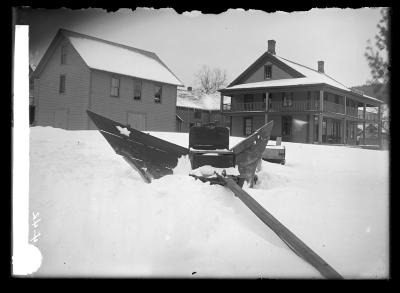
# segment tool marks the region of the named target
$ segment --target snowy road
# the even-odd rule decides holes
[[[173,175],[164,177],[149,184],[144,183],[122,158],[116,155],[98,131],[68,131],[46,127],[32,127],[30,141],[30,212],[39,212],[41,216],[39,240],[36,244],[43,256],[43,264],[33,276],[107,276],[186,277],[321,278],[318,271],[295,255],[276,235],[257,218],[227,189],[202,183],[187,175],[190,165],[187,158],[181,159]],[[388,238],[389,234],[388,214],[389,206],[389,152],[332,146],[285,143],[286,149],[286,166],[264,162],[259,177],[261,182],[253,189],[243,188],[342,275],[346,278],[382,278],[388,276],[389,250]],[[155,135],[186,147],[189,135],[180,133],[152,133]],[[231,146],[238,142],[239,138],[231,138]]]

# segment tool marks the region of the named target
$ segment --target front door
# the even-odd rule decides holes
[[[340,143],[341,135],[340,131],[341,125],[340,121],[336,120],[333,120],[332,131],[332,142],[335,143]]]
[[[67,125],[68,119],[68,113],[67,109],[58,109],[60,110],[56,110],[54,114],[54,127],[57,128],[68,129]]]
[[[140,131],[144,131],[146,128],[146,118],[145,114],[141,113],[128,113],[128,125],[130,125],[130,127]]]
[[[282,129],[281,128],[282,139],[284,141],[291,141],[292,137],[292,116],[282,116],[282,125],[281,123]]]
[[[253,118],[251,117],[245,117],[244,120],[244,136],[248,136],[252,134],[253,130]]]

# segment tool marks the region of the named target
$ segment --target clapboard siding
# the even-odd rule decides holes
[[[142,93],[141,100],[133,100],[134,86],[134,78],[130,77],[97,70],[92,70],[91,83],[91,89],[90,106],[91,110],[98,113],[106,116],[121,123],[126,124],[128,120],[128,113],[142,113],[146,115],[146,130],[161,131],[175,131],[176,103],[177,87],[173,85],[163,84],[146,80],[142,80]],[[120,88],[118,97],[111,96],[111,79],[113,76],[118,77],[120,81]],[[162,99],[160,104],[154,102],[155,84],[162,85]],[[90,122],[90,129],[95,129],[94,125]]]
[[[90,70],[76,51],[67,40],[62,38],[47,63],[40,75],[38,80],[35,81],[35,93],[38,98],[37,121],[37,125],[44,126],[54,126],[54,114],[57,109],[68,109],[68,129],[87,129],[88,125],[88,118],[85,111],[88,107],[88,103],[90,78]],[[65,74],[66,78],[65,93],[59,93],[59,82],[61,74]],[[67,53],[67,60],[66,64],[61,64],[61,47],[66,45]]]
[[[266,62],[256,69],[254,71],[247,79],[242,82],[245,83],[249,83],[265,81],[266,80],[264,74],[264,66],[267,65],[272,65],[272,76],[267,80],[285,79],[294,77],[282,69],[277,65],[272,63],[273,62]]]

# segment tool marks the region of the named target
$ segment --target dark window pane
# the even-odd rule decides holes
[[[155,92],[154,99],[155,103],[161,103],[162,93],[162,87],[157,85],[155,87]]]
[[[268,79],[272,77],[272,65],[265,65],[264,68],[265,74],[265,78]]]
[[[113,77],[111,79],[111,96],[118,97],[119,95],[119,78]]]
[[[66,80],[65,75],[60,75],[59,88],[59,93],[65,93],[65,84]]]
[[[141,98],[142,85],[141,81],[137,80],[134,80],[134,99],[136,100],[140,100]]]

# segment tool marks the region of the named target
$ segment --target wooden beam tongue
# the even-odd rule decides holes
[[[271,214],[247,193],[242,189],[230,178],[216,175],[226,182],[226,186],[263,222],[287,244],[289,248],[293,250],[296,254],[312,265],[316,269],[319,271],[322,276],[328,279],[343,279],[343,277],[318,255],[287,228],[281,223]]]

